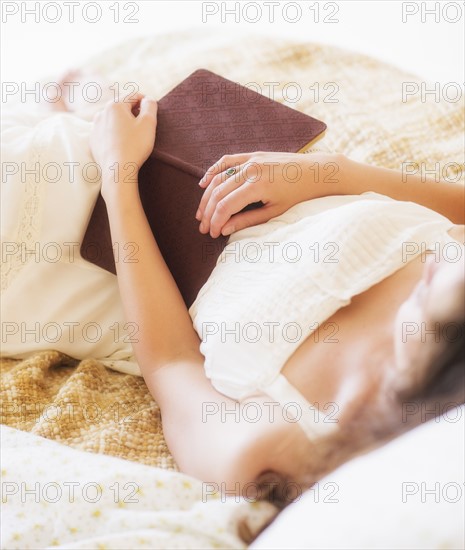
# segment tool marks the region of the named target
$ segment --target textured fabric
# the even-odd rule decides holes
[[[348,305],[353,297],[370,288],[402,267],[426,249],[442,243],[447,230],[454,225],[447,218],[415,203],[397,201],[375,193],[365,193],[358,196],[331,196],[300,203],[267,223],[244,229],[233,234],[219,258],[215,268],[190,310],[196,330],[201,337],[201,351],[205,358],[205,369],[214,386],[229,397],[241,400],[262,391],[267,393],[267,386],[273,383],[285,363],[301,343],[339,309]],[[416,249],[416,253],[405,254],[404,243],[409,243],[409,250]],[[305,411],[301,419],[314,415],[312,411]]]
[[[430,169],[437,163],[463,163],[463,140],[464,112],[460,103],[422,102],[419,95],[402,104],[401,97],[402,81],[421,83],[420,79],[371,58],[324,45],[295,43],[255,36],[237,38],[236,34],[216,32],[200,33],[196,30],[132,40],[95,56],[82,68],[87,72],[101,74],[112,83],[118,82],[121,90],[129,83],[135,83],[140,90],[159,99],[196,68],[204,67],[235,81],[267,93],[265,82],[278,82],[271,97],[327,122],[328,128],[324,142],[329,150],[340,151],[357,160],[397,169],[406,161],[424,163]],[[38,353],[23,346],[21,353],[32,352],[27,360],[5,361],[2,372],[2,422],[81,449],[108,454],[166,468],[174,467],[163,440],[157,409],[140,378],[109,371],[94,359],[103,359],[90,352],[92,359],[76,363],[57,353]],[[108,422],[88,422],[78,415],[62,426],[63,421],[40,420],[40,414],[28,421],[19,421],[13,407],[35,409],[36,403],[53,406],[64,395],[71,394],[84,403],[101,398],[110,406],[126,400],[142,404],[136,430],[115,423],[112,415]],[[302,98],[296,103],[283,100],[282,91],[287,82],[297,82],[303,90]],[[44,302],[54,310],[56,299],[49,281],[42,281],[36,292],[48,296]],[[31,295],[25,295],[14,307],[27,313]],[[81,104],[79,114],[90,120],[95,107]],[[24,139],[23,124],[18,124],[11,135],[19,141]],[[92,300],[95,293],[83,288],[79,300]],[[326,83],[334,83],[336,95],[328,97],[333,88],[323,88]],[[56,74],[44,77],[43,82],[55,81]],[[169,537],[174,546],[177,535],[174,529]],[[33,215],[29,226],[35,230],[37,220]],[[24,124],[29,127],[33,121],[26,114]],[[319,82],[319,98],[315,98],[315,85]],[[19,207],[4,203],[1,208],[10,209]],[[131,547],[143,547],[142,542],[132,542]],[[69,120],[73,114],[60,117]],[[25,547],[18,540],[17,547]]]
[[[462,102],[422,101],[421,93],[402,102],[402,82],[412,82],[421,85],[422,79],[367,56],[325,45],[287,41],[282,39],[250,35],[238,37],[229,33],[216,32],[200,33],[196,30],[139,40],[133,40],[89,61],[85,70],[102,73],[113,82],[125,83],[134,82],[141,90],[159,99],[190,73],[200,67],[208,69],[326,122],[328,127],[324,141],[329,149],[340,151],[357,160],[399,170],[403,162],[425,163],[428,168],[435,169],[435,163],[441,163],[440,170],[449,162],[451,180],[457,173],[459,181],[465,181],[463,150],[463,131],[465,119]],[[286,92],[286,84],[296,82],[302,91],[299,101],[290,101],[291,91]]]
[[[253,505],[244,499],[221,497],[213,483],[207,486],[189,476],[129,462],[106,456],[82,452],[32,434],[2,426],[2,514],[1,547],[21,550],[37,548],[98,549],[127,549],[131,548],[176,549],[246,548],[239,535],[242,529],[255,531],[274,514],[274,507],[264,502]]]
[[[122,374],[105,368],[101,362],[91,359],[79,362],[55,351],[38,353],[22,361],[1,359],[1,423],[48,438],[79,449],[95,453],[101,453],[175,471],[176,466],[168,450],[163,436],[160,412],[141,377]]]

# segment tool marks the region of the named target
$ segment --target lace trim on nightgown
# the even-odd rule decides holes
[[[8,288],[19,273],[28,263],[34,259],[34,254],[29,254],[29,260],[24,262],[24,256],[27,251],[34,251],[39,239],[42,222],[40,214],[41,213],[42,199],[41,178],[39,174],[39,181],[31,176],[27,176],[26,183],[19,182],[23,189],[22,200],[19,210],[20,217],[17,229],[15,241],[11,242],[2,243],[2,259],[0,272],[1,278],[1,290],[4,291]],[[27,170],[38,167],[40,172],[40,152],[35,148],[28,162]],[[12,251],[4,247],[13,245],[17,248]],[[9,253],[6,254],[7,249]]]

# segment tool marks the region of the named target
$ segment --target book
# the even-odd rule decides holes
[[[197,185],[208,169],[224,155],[257,151],[282,152],[305,152],[326,130],[325,123],[248,88],[205,69],[195,71],[158,101],[157,134],[153,151],[139,171],[139,190],[142,204],[150,226],[162,254],[188,307],[192,304],[214,267],[228,239],[222,235],[216,239],[200,233],[195,215],[204,190]],[[137,243],[112,243],[104,198],[99,194],[80,248],[81,257],[111,272],[116,273],[115,259],[119,262],[138,261]],[[263,203],[254,203],[243,209],[258,208]]]

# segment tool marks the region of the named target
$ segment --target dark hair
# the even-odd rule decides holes
[[[424,378],[420,383],[410,387],[396,396],[397,405],[405,404],[405,400],[431,408],[432,403],[452,404],[459,405],[465,403],[465,293],[463,294],[464,304],[457,320],[440,325],[444,337],[444,327],[453,326],[457,328],[457,335],[452,339],[444,340],[442,352],[439,358],[431,362],[425,370]],[[261,488],[259,500],[268,501],[276,507],[276,515],[263,525],[258,532],[252,532],[245,518],[238,525],[239,535],[245,543],[250,544],[271,524],[279,513],[293,501],[285,497],[286,493],[284,489],[289,480],[275,471],[265,471],[257,478],[256,483]],[[411,423],[399,423],[399,419],[394,415],[393,425],[387,425],[380,428],[375,435],[379,444],[383,440],[398,436],[407,429],[413,428],[416,424],[421,423],[420,416],[416,414],[416,419]],[[440,415],[441,408],[437,411]]]
[[[456,399],[459,405],[465,403],[465,320],[453,323],[458,329],[458,333],[456,338],[446,344],[441,355],[437,360],[433,362],[429,370],[430,375],[422,389],[416,397],[423,400],[427,401],[434,398],[441,398]]]
[[[259,501],[266,501],[272,504],[276,509],[276,514],[271,518],[257,531],[253,533],[245,517],[240,521],[238,527],[238,534],[245,543],[249,545],[273,522],[276,517],[285,507],[294,501],[287,496],[286,487],[289,480],[282,475],[274,471],[268,470],[263,472],[257,477],[256,482],[259,492]]]

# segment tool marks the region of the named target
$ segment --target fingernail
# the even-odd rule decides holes
[[[229,235],[234,232],[235,229],[234,226],[225,226],[222,231],[222,234],[225,236]]]
[[[205,229],[205,225],[204,222],[201,222],[199,228],[202,233]]]
[[[201,186],[203,184],[204,180],[204,178],[202,178],[199,182],[199,184],[197,185]]]
[[[196,213],[195,216],[196,219],[200,221],[201,217],[201,213],[200,208],[199,208]]]

